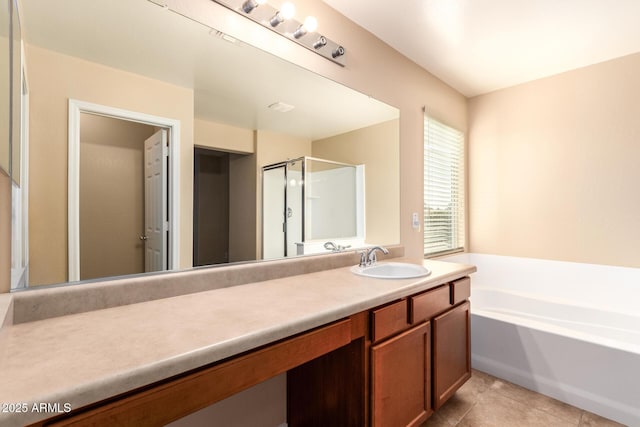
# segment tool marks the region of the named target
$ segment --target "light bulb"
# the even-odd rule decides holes
[[[295,7],[292,3],[288,2],[286,2],[282,4],[282,5],[279,12],[281,16],[284,20],[292,19],[294,17],[295,13]]]
[[[318,23],[316,18],[312,16],[308,16],[305,20],[303,24],[299,26],[293,35],[297,40],[309,32],[316,31]]]
[[[276,27],[285,20],[292,19],[295,13],[295,6],[291,3],[287,2],[282,5],[280,10],[276,12],[276,14],[268,21],[272,27]]]
[[[247,0],[243,3],[242,8],[242,10],[246,13],[248,14],[252,12],[255,8],[262,4],[265,4],[267,0]]]
[[[316,18],[312,16],[307,16],[304,21],[304,26],[308,33],[309,32],[315,32],[318,26],[318,22]]]

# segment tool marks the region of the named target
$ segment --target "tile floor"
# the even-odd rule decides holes
[[[479,371],[473,370],[471,379],[465,383],[451,399],[425,422],[421,427],[566,427],[619,427],[623,425],[543,395],[534,392]]]

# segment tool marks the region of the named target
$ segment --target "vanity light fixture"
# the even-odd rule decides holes
[[[343,47],[341,46],[339,46],[332,51],[332,56],[334,59],[339,57],[345,54],[345,51]]]
[[[295,8],[292,3],[286,2],[281,7],[270,20],[269,22],[272,27],[276,27],[277,26],[286,20],[289,20],[293,18],[295,14]]]
[[[319,49],[327,45],[327,40],[324,36],[320,36],[312,45],[314,49]]]
[[[245,13],[249,14],[250,13],[256,8],[260,5],[266,3],[266,0],[246,0],[242,5],[242,9]]]
[[[268,0],[211,0],[217,3],[294,42],[341,66],[345,66],[345,50],[342,46],[316,31],[318,27],[318,21],[314,16],[309,16],[301,23],[294,19],[295,7],[291,2],[285,2],[278,8],[271,5]]]

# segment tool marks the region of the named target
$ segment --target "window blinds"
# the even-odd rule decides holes
[[[465,234],[464,201],[464,134],[425,115],[424,120],[424,255],[431,255],[464,249]]]

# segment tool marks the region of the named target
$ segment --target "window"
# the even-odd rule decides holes
[[[425,115],[424,121],[424,256],[431,256],[448,252],[460,251],[464,249],[465,233],[464,200],[464,137],[463,133]]]

